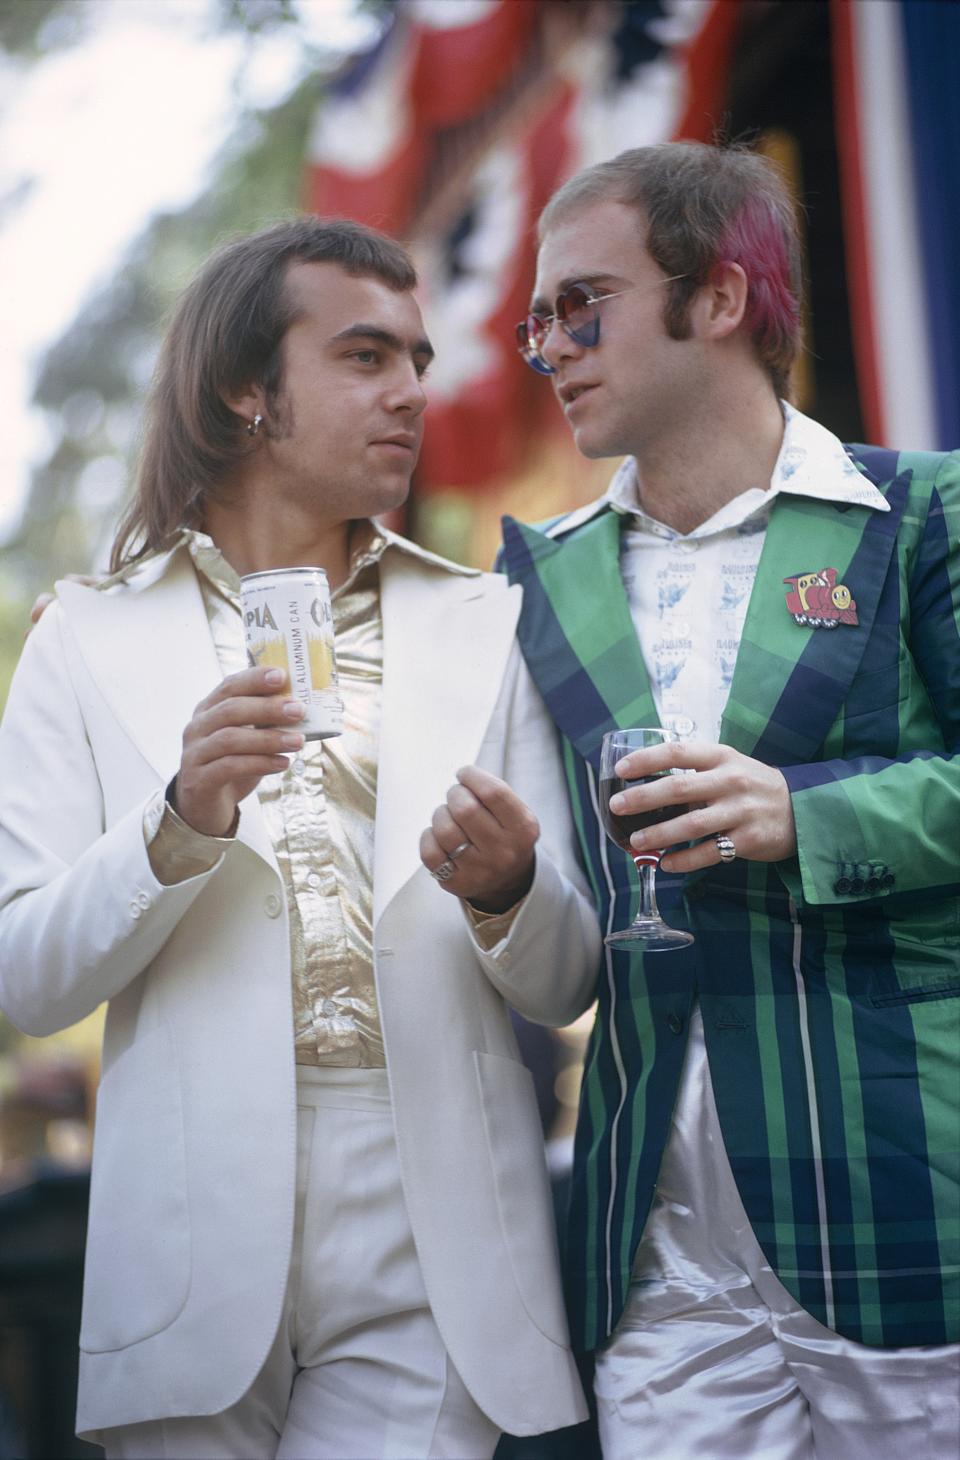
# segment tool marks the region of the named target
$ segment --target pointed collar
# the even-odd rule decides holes
[[[103,590],[122,580],[137,591],[155,582],[164,575],[177,552],[185,548],[197,570],[230,602],[239,603],[240,576],[224,556],[210,535],[198,529],[184,527],[163,551],[127,567],[98,585]],[[347,590],[362,570],[379,561],[387,550],[395,550],[422,562],[460,576],[479,577],[480,570],[457,563],[432,552],[371,519],[358,519],[352,524],[349,577],[335,592]]]

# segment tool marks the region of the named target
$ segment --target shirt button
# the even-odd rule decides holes
[[[696,541],[687,539],[678,539],[676,545],[680,551],[688,554],[696,551],[697,547]]]
[[[320,887],[322,881],[321,877],[317,872],[313,871],[308,875],[307,879],[308,885],[312,888],[316,889]]]
[[[668,1027],[672,1033],[679,1034],[683,1028],[683,1021],[682,1017],[675,1013],[669,1015],[667,1022]]]
[[[134,920],[141,918],[142,912],[140,906],[136,901],[132,901],[129,908],[131,916]]]
[[[144,910],[148,909],[150,906],[150,897],[144,892],[140,892],[137,899],[140,908]]]
[[[301,757],[297,757],[291,762],[292,768],[297,775],[302,775],[305,771],[306,767],[306,763]]]
[[[270,892],[264,900],[264,909],[267,915],[272,918],[276,918],[280,914],[281,908],[281,899],[275,894]]]
[[[678,736],[682,737],[690,735],[694,729],[694,721],[690,718],[686,716],[675,716],[672,721],[672,727]]]
[[[335,1016],[338,1012],[337,1005],[332,999],[325,999],[321,1006],[321,1011],[324,1017],[331,1018]]]

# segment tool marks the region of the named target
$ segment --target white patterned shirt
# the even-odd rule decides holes
[[[784,402],[785,433],[768,490],[755,488],[738,495],[687,536],[678,533],[643,512],[641,486],[634,458],[624,460],[604,497],[618,512],[631,514],[631,524],[621,533],[621,572],[661,723],[682,735],[714,741],[718,738],[773,499],[781,492],[890,510],[884,496],[856,469],[837,437]]]

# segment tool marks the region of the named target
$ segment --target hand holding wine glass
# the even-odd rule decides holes
[[[689,873],[714,867],[726,860],[718,842],[733,848],[735,858],[764,862],[781,861],[796,855],[797,843],[790,789],[781,771],[724,744],[670,736],[624,753],[622,801],[613,808],[621,817],[657,814],[644,830],[638,821],[631,837],[631,854],[657,854],[666,843],[660,866],[671,873]]]
[[[607,836],[632,857],[640,875],[641,900],[637,915],[630,927],[606,935],[605,942],[614,946],[624,946],[646,952],[667,951],[693,943],[693,934],[670,927],[661,918],[656,904],[655,887],[656,870],[663,848],[638,852],[630,845],[632,835],[684,814],[688,806],[675,804],[645,811],[617,814],[611,809],[610,800],[630,785],[641,784],[671,773],[667,770],[631,781],[620,779],[615,770],[627,753],[679,739],[676,732],[658,726],[614,731],[604,735],[601,751],[599,798],[600,813]]]

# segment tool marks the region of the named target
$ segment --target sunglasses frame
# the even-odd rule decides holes
[[[596,348],[600,339],[600,320],[599,305],[640,289],[647,289],[684,279],[686,275],[664,277],[652,283],[638,284],[612,293],[596,295],[591,285],[576,280],[556,296],[554,314],[543,316],[531,311],[516,327],[517,349],[524,361],[539,374],[552,375],[557,372],[547,363],[542,354],[542,347],[554,323],[559,323],[564,332],[576,343],[585,348]],[[587,296],[580,308],[593,308],[592,316],[585,325],[574,328],[567,321],[567,298],[576,290]],[[533,320],[542,331],[542,343],[537,345],[530,327]]]

